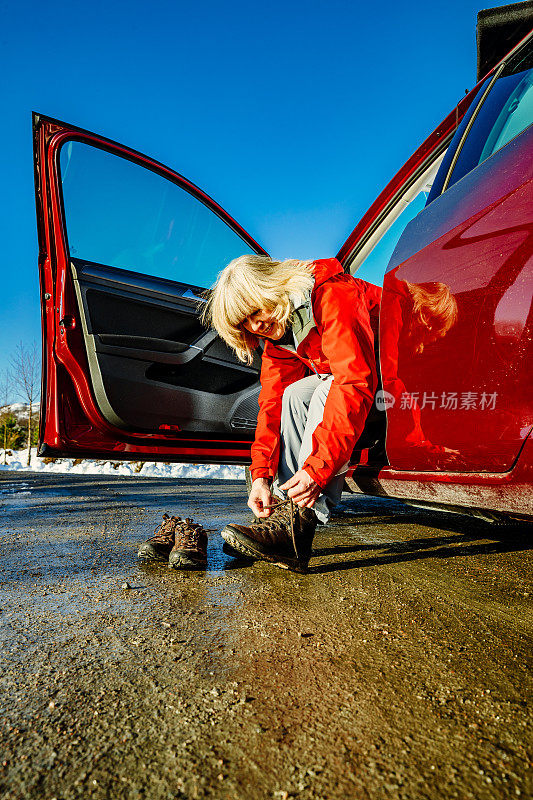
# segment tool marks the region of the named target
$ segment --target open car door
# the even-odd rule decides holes
[[[35,113],[33,121],[43,340],[43,375],[39,454],[235,463],[247,463],[258,412],[260,360],[250,366],[242,365],[216,333],[203,327],[198,318],[203,305],[202,292],[213,284],[218,271],[230,260],[247,252],[265,252],[222,208],[186,179],[140,153],[80,129]]]

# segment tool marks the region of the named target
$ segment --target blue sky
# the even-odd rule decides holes
[[[476,80],[475,22],[480,1],[454,0],[421,4],[414,1],[373,3],[341,0],[267,3],[146,0],[75,2],[30,2],[2,4],[0,42],[3,124],[0,129],[2,186],[2,285],[0,370],[5,367],[17,341],[40,339],[31,128],[32,109],[102,134],[148,154],[179,171],[214,197],[275,257],[318,258],[334,254],[384,185]]]

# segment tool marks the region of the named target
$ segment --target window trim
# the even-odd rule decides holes
[[[440,196],[446,192],[449,186],[452,175],[463,147],[474,123],[485,101],[504,68],[506,62],[502,62],[496,70],[492,79],[487,86],[474,111],[457,146],[441,189]]]

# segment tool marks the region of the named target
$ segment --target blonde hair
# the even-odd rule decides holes
[[[421,355],[425,346],[428,332],[435,336],[444,337],[457,320],[458,310],[456,299],[445,284],[441,282],[429,282],[414,284],[405,281],[413,301],[413,324],[409,334],[415,341],[415,352]]]
[[[276,320],[284,327],[290,319],[292,311],[290,300],[290,294],[306,292],[312,288],[314,279],[311,262],[292,260],[276,261],[267,256],[248,254],[234,259],[219,273],[214,287],[208,294],[208,302],[201,316],[202,322],[215,328],[221,337],[244,363],[252,363],[254,350],[258,347],[259,339],[242,327],[242,323],[252,314],[260,310],[272,312]]]

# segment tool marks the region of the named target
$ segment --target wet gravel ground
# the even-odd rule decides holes
[[[525,798],[531,796],[531,554],[529,529],[496,529],[461,517],[423,512],[381,499],[347,497],[333,523],[317,535],[310,575],[288,573],[263,562],[244,567],[222,553],[220,535],[210,533],[208,570],[185,574],[162,567],[137,566],[137,545],[152,532],[164,510],[200,519],[209,529],[248,519],[242,483],[191,481],[2,473],[0,477],[0,797],[12,799],[128,798],[313,799]]]

